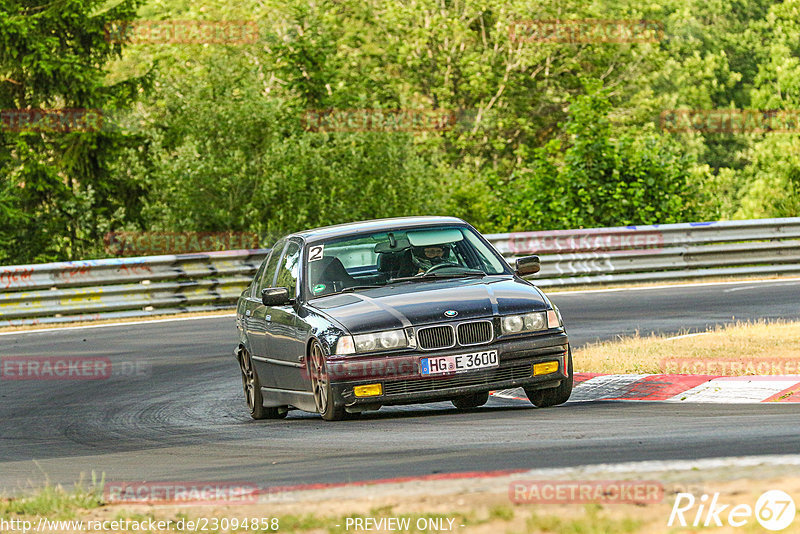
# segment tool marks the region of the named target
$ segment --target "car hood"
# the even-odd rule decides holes
[[[399,283],[377,288],[319,298],[311,301],[310,305],[339,322],[351,333],[367,332],[428,324],[488,317],[507,314],[546,310],[550,306],[545,297],[530,283],[507,276],[488,276],[481,279],[449,279]],[[445,316],[447,311],[454,311],[458,314],[453,317]]]

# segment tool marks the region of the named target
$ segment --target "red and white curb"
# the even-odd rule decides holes
[[[569,401],[595,401],[612,400],[711,403],[723,403],[800,402],[800,375],[774,376],[735,376],[687,375],[665,374],[630,374],[622,375],[583,373],[576,373],[574,377],[575,384]],[[495,397],[508,399],[526,399],[524,392],[519,388],[494,392]]]

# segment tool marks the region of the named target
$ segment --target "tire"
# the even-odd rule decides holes
[[[240,353],[239,361],[245,398],[252,418],[256,420],[269,419],[281,419],[286,417],[288,411],[288,407],[277,407],[265,408],[263,405],[263,399],[260,381],[254,367],[249,353],[246,348],[242,347]]]
[[[477,408],[484,405],[488,400],[489,396],[489,392],[480,392],[478,393],[468,394],[456,398],[451,401],[456,408],[460,410],[465,410]]]
[[[344,406],[336,406],[333,397],[332,389],[328,375],[326,357],[325,352],[319,342],[314,341],[310,348],[309,356],[310,368],[309,372],[311,379],[312,391],[314,396],[317,412],[321,414],[323,419],[327,421],[337,421],[345,419],[347,415]]]
[[[571,348],[568,351],[568,378],[563,379],[561,383],[558,387],[546,389],[539,389],[537,390],[525,388],[525,393],[532,404],[539,408],[544,408],[559,405],[567,402],[571,394],[573,387],[573,366]]]

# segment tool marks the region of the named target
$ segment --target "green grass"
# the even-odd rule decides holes
[[[56,519],[70,519],[75,517],[76,510],[96,508],[103,505],[102,497],[103,479],[98,481],[93,472],[91,485],[84,487],[82,483],[78,482],[70,492],[59,485],[55,486],[48,484],[27,496],[0,499],[0,515],[7,516],[45,516]]]
[[[489,520],[498,520],[509,521],[513,519],[515,515],[514,509],[509,506],[498,506],[489,510]]]
[[[298,533],[313,530],[322,530],[332,534],[342,534],[355,531],[352,525],[348,531],[346,524],[347,519],[363,519],[370,518],[380,521],[381,518],[396,518],[400,520],[409,519],[409,529],[402,532],[417,533],[440,532],[435,529],[417,529],[417,521],[422,518],[444,520],[444,525],[448,525],[448,519],[453,519],[453,528],[457,530],[461,529],[461,525],[468,526],[484,523],[500,517],[498,516],[483,520],[475,520],[471,516],[456,512],[451,514],[392,514],[393,506],[383,506],[385,507],[373,508],[367,515],[357,514],[349,514],[341,516],[327,517],[319,517],[313,514],[297,515],[285,515],[279,517],[279,532]],[[503,519],[513,518],[513,510],[511,516]]]
[[[305,532],[311,530],[322,530],[332,534],[343,534],[348,531],[345,527],[347,518],[370,518],[393,517],[410,519],[410,529],[406,532],[417,533],[434,532],[427,530],[416,529],[416,521],[421,518],[442,519],[455,519],[454,525],[457,530],[462,530],[461,525],[468,527],[499,521],[507,523],[514,520],[516,512],[511,506],[497,506],[489,510],[487,517],[478,519],[471,515],[458,512],[450,514],[392,514],[393,506],[372,509],[369,515],[351,514],[338,517],[321,518],[311,514],[300,516],[280,516],[280,532]],[[601,514],[602,505],[586,505],[584,514],[580,517],[565,517],[558,515],[540,515],[535,512],[527,519],[525,532],[536,533],[571,534],[628,534],[637,532],[642,525],[640,521],[626,518],[618,519],[606,517]]]
[[[485,513],[476,512],[430,513],[395,513],[395,506],[374,507],[366,515],[350,514],[324,517],[313,513],[275,516],[279,522],[279,532],[290,533],[303,533],[311,531],[320,531],[332,534],[343,534],[353,531],[353,527],[347,530],[347,519],[368,519],[394,518],[409,520],[409,528],[406,532],[419,534],[438,531],[417,528],[417,521],[421,518],[443,520],[443,525],[448,526],[448,519],[452,519],[455,530],[493,523],[500,532],[507,529],[517,517],[524,518],[522,509],[505,505],[490,507]],[[0,499],[0,515],[7,517],[29,517],[43,516],[53,519],[75,519],[79,512],[103,506],[102,493],[103,483],[93,478],[92,484],[85,488],[80,482],[70,491],[58,486],[46,485],[30,495],[16,498]],[[574,516],[540,514],[535,511],[525,520],[525,533],[580,534],[628,534],[637,532],[642,525],[642,521],[626,518],[611,518],[602,513],[603,507],[596,504],[584,506],[584,513]],[[154,511],[134,513],[120,509],[115,513],[116,518],[143,521],[147,519],[162,520],[167,519]],[[174,523],[189,518],[185,512],[179,512],[173,518]],[[239,530],[243,534],[252,531]],[[264,529],[265,534],[273,531]]]
[[[543,516],[533,512],[531,516],[526,522],[526,531],[532,533],[577,534],[624,534],[637,532],[641,526],[641,522],[630,518],[615,519],[602,516],[598,513],[603,509],[599,504],[586,505],[584,516],[576,518],[568,518],[551,515]]]

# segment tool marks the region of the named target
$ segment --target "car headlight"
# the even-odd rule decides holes
[[[355,351],[359,353],[405,348],[411,346],[404,330],[395,330],[357,335],[353,336]]]
[[[416,348],[416,342],[412,327],[405,330],[395,330],[352,336],[348,335],[340,337],[337,342],[335,347],[334,354],[341,355],[371,352],[404,348]]]
[[[526,314],[506,316],[501,318],[501,330],[503,334],[513,334],[525,332],[529,332],[548,329],[546,312],[535,312]]]

